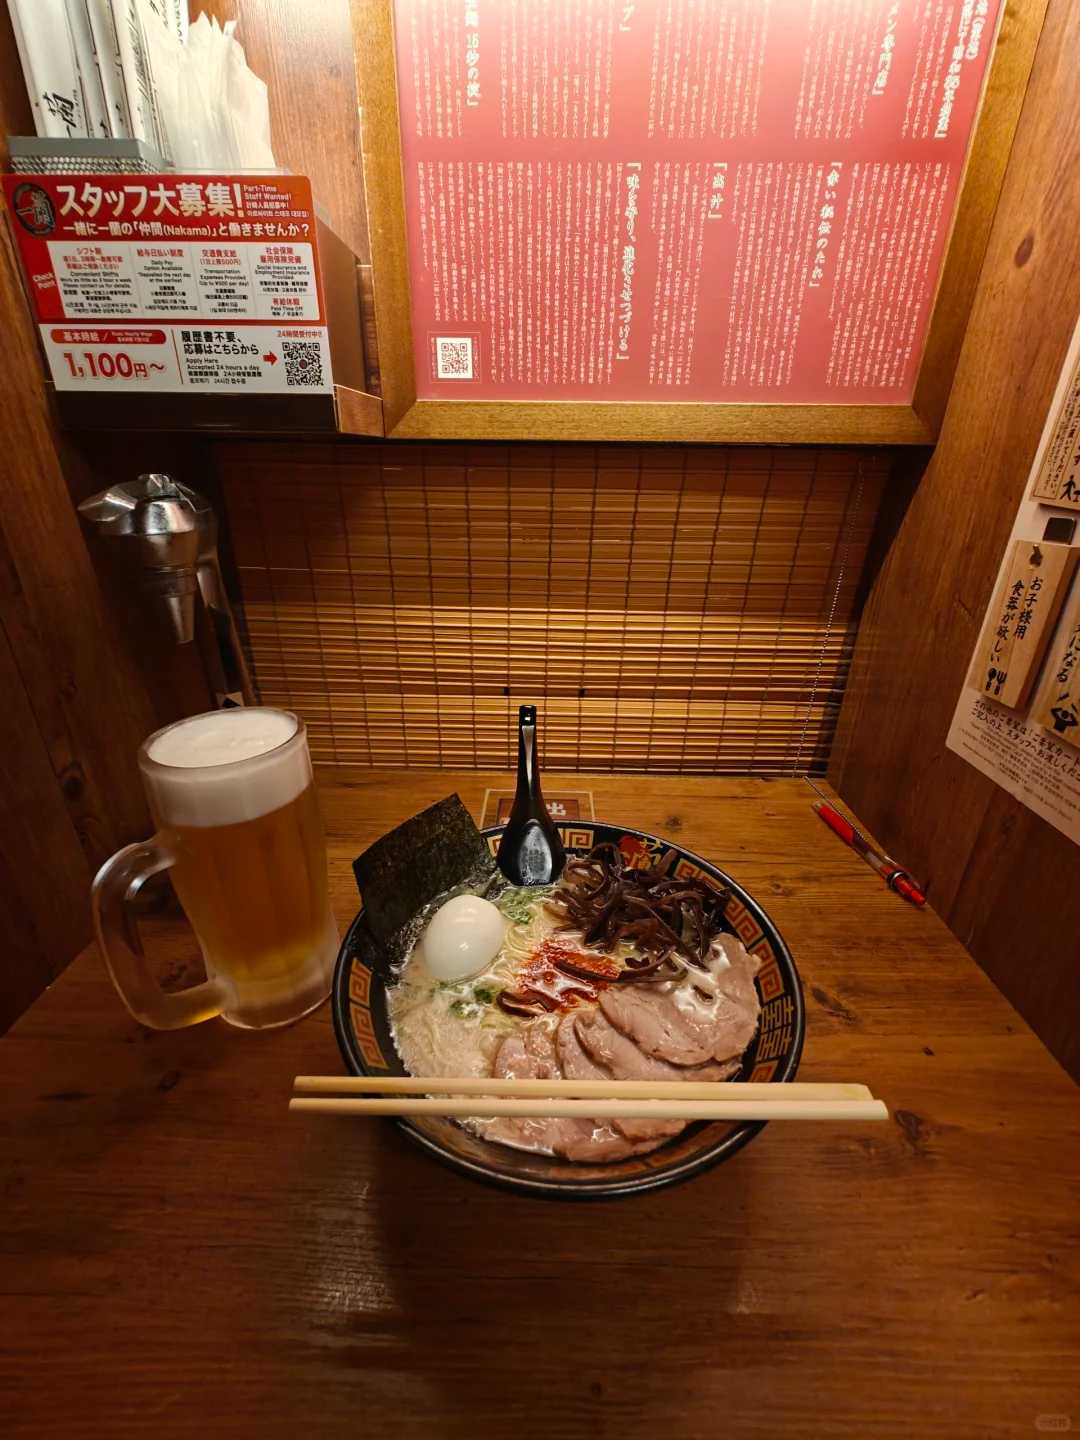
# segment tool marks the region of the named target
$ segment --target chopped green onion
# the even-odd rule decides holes
[[[526,887],[510,886],[501,894],[496,902],[503,914],[515,924],[526,924],[530,921],[538,903],[548,897],[554,890],[554,885]]]

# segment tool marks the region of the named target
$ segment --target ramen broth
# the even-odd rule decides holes
[[[419,932],[405,962],[398,983],[388,991],[388,1006],[395,1043],[406,1068],[414,1075],[458,1077],[490,1075],[497,1050],[504,1039],[524,1022],[502,1011],[496,1002],[500,992],[516,986],[519,972],[555,927],[555,919],[544,911],[543,901],[549,892],[509,886],[495,901],[508,921],[504,943],[492,961],[480,974],[460,982],[436,981],[425,964]],[[449,897],[443,896],[430,909],[431,914]],[[560,1016],[552,1015],[553,1025]]]
[[[460,885],[456,895],[482,893],[501,911],[506,926],[502,944],[482,971],[464,980],[440,980],[424,961],[424,940],[430,920],[453,896],[441,895],[416,921],[406,938],[398,983],[388,990],[388,1006],[396,1047],[409,1072],[418,1076],[670,1081],[722,1081],[736,1074],[758,1024],[760,1004],[754,977],[760,962],[723,928],[724,891],[661,870],[631,871],[613,846],[599,846],[587,857],[572,861],[560,885],[531,888],[506,885],[490,894],[492,880]],[[573,1118],[477,1118],[464,1121],[468,1129],[498,1143],[588,1163],[607,1162],[650,1151],[674,1137],[684,1126],[648,1117],[603,1122]]]
[[[451,896],[442,896],[425,912],[396,986],[388,990],[388,1008],[396,1047],[409,1072],[417,1076],[490,1077],[502,1044],[516,1032],[543,1030],[552,1038],[566,1011],[594,1001],[596,988],[560,974],[545,956],[545,946],[557,944],[560,951],[570,948],[603,964],[606,958],[585,948],[580,936],[557,930],[558,919],[544,907],[553,887],[507,887],[494,899],[507,921],[504,943],[488,967],[470,979],[453,983],[435,980],[424,962],[422,932],[431,915]],[[521,1149],[551,1153],[541,1125],[533,1122],[518,1134],[505,1124],[478,1116],[461,1122],[473,1133]],[[517,991],[523,984],[540,987],[559,1007],[549,1013],[527,1016],[508,1015],[497,1002],[501,993]]]

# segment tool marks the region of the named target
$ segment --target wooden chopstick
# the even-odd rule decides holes
[[[492,1097],[597,1097],[611,1099],[684,1100],[716,1100],[733,1098],[774,1102],[800,1100],[868,1100],[873,1098],[867,1085],[851,1083],[790,1082],[786,1083],[583,1080],[561,1079],[497,1079],[486,1077],[347,1076],[296,1076],[293,1091],[298,1095],[328,1095],[457,1096],[480,1095]]]
[[[887,1109],[863,1084],[717,1082],[494,1079],[487,1077],[367,1077],[297,1076],[291,1111],[360,1116],[501,1116],[521,1118],[643,1118],[701,1120],[759,1120],[782,1119],[873,1120],[887,1118]]]
[[[889,1118],[884,1102],[874,1099],[743,1099],[699,1100],[619,1099],[470,1098],[444,1099],[404,1095],[387,1098],[366,1099],[316,1096],[291,1098],[290,1111],[356,1116],[439,1116],[457,1118],[475,1115],[518,1118],[613,1118],[747,1121],[788,1119],[819,1120],[881,1120]]]

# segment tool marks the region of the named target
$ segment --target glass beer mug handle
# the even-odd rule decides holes
[[[175,1029],[218,1016],[225,998],[221,984],[213,979],[174,994],[163,991],[152,976],[139,933],[133,903],[143,885],[175,862],[159,835],[147,841],[129,845],[112,856],[99,870],[92,887],[92,912],[96,936],[117,990],[133,1017],[145,1025],[157,1029]]]

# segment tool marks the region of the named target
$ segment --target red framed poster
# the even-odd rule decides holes
[[[577,0],[398,0],[395,16],[417,398],[570,399],[910,403],[987,60],[993,49],[1002,0],[948,5],[932,0],[734,0],[712,5],[671,0],[592,4]]]
[[[1044,6],[1003,0],[355,0],[369,208],[376,221],[373,266],[384,390],[390,433],[734,438],[927,440],[940,414],[977,264],[972,238],[988,226],[1004,160],[1000,121],[1010,134]],[[980,105],[999,121],[996,143],[972,147]]]
[[[57,391],[326,395],[334,391],[310,184],[305,177],[222,175],[63,175],[4,176],[9,215],[47,362]]]

